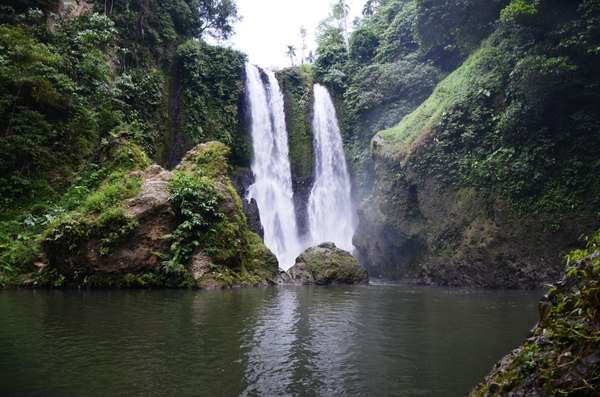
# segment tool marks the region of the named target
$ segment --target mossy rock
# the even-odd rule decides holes
[[[250,230],[242,209],[242,201],[233,186],[229,174],[229,147],[219,142],[210,142],[197,146],[189,152],[175,171],[167,171],[157,165],[147,166],[147,162],[121,160],[143,153],[130,145],[116,145],[105,158],[116,167],[101,174],[110,173],[70,211],[63,214],[48,225],[45,231],[38,237],[44,270],[30,278],[32,286],[80,286],[110,288],[193,287],[206,288],[267,285],[273,284],[278,271],[277,260],[258,236]],[[3,276],[0,284],[14,284]]]
[[[368,283],[369,278],[366,270],[359,264],[358,260],[349,253],[338,248],[332,243],[324,243],[316,247],[309,248],[298,257],[294,266],[288,272],[291,279],[294,283],[303,284],[315,284],[319,285],[340,284],[363,284]]]

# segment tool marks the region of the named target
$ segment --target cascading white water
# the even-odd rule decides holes
[[[355,231],[355,212],[351,197],[351,185],[334,105],[327,89],[323,86],[316,84],[314,88],[314,111],[312,124],[314,137],[315,169],[315,178],[308,204],[308,213],[311,242],[313,246],[327,241],[334,242],[338,247],[351,252],[355,249],[351,241]]]
[[[253,144],[253,155],[252,169],[256,182],[249,188],[248,199],[256,199],[264,232],[264,243],[276,255],[280,267],[285,270],[292,266],[303,248],[299,241],[293,197],[291,170],[289,160],[288,137],[286,129],[283,96],[274,73],[265,71],[268,80],[267,85],[263,82],[259,68],[253,65],[246,64],[246,85],[251,117],[251,132]]]

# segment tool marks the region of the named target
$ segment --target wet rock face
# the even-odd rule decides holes
[[[301,237],[308,235],[308,225],[307,206],[314,179],[315,156],[313,146],[313,136],[312,125],[314,96],[313,91],[314,80],[312,74],[304,72],[301,68],[290,68],[279,71],[276,75],[284,96],[286,124],[288,135],[289,156],[294,196],[294,202],[298,232]]]
[[[467,187],[459,188],[442,184],[433,177],[425,176],[410,163],[403,165],[377,157],[377,184],[370,197],[364,201],[359,211],[359,225],[354,239],[361,261],[372,276],[413,281],[419,284],[459,287],[494,288],[537,288],[559,277],[562,270],[561,257],[557,252],[564,252],[578,245],[576,239],[584,225],[574,222],[564,223],[559,231],[548,232],[546,223],[533,218],[525,219],[517,214],[504,199]]]
[[[197,250],[192,257],[189,269],[192,275],[193,279],[197,282],[201,280],[204,275],[210,272],[210,268],[213,264],[212,259],[201,251]]]
[[[264,238],[264,230],[261,222],[259,210],[256,200],[252,199],[248,200],[246,199],[249,187],[254,183],[254,177],[250,168],[240,168],[236,170],[232,180],[237,191],[243,201],[243,211],[247,219],[247,223],[251,230],[257,234],[262,238]]]
[[[300,178],[292,176],[292,180],[294,195],[294,205],[296,213],[296,218],[299,236],[309,237],[308,212],[308,203],[313,184],[313,180],[312,176],[308,178]]]
[[[292,283],[305,285],[310,284],[324,285],[333,284],[363,284],[368,283],[369,278],[366,270],[359,264],[358,260],[349,253],[338,248],[332,243],[324,243],[316,247],[309,248],[296,259],[296,263],[288,272],[289,278]]]

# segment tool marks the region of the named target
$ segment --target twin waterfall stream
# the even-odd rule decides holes
[[[334,242],[338,247],[353,252],[352,237],[355,230],[355,216],[351,196],[351,185],[334,105],[326,88],[318,84],[314,85],[314,102],[312,126],[315,167],[313,174],[313,184],[308,202],[308,233],[300,237],[297,223],[291,170],[289,158],[288,135],[285,122],[284,99],[278,82],[273,72],[260,69],[254,65],[246,64],[246,88],[251,118],[251,131],[253,146],[253,156],[252,169],[255,180],[248,190],[248,199],[256,200],[264,232],[264,242],[276,256],[282,269],[286,270],[293,265],[296,258],[304,249],[327,241]]]

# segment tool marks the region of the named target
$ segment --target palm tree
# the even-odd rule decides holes
[[[295,66],[294,58],[296,57],[296,50],[295,46],[291,45],[288,45],[287,47],[288,49],[286,53],[290,58],[291,63],[292,67]]]
[[[350,11],[350,7],[345,0],[338,0],[333,7],[332,13],[335,19],[339,21],[340,25],[340,29],[342,30],[347,50],[349,50],[349,41],[348,22],[348,18]]]

